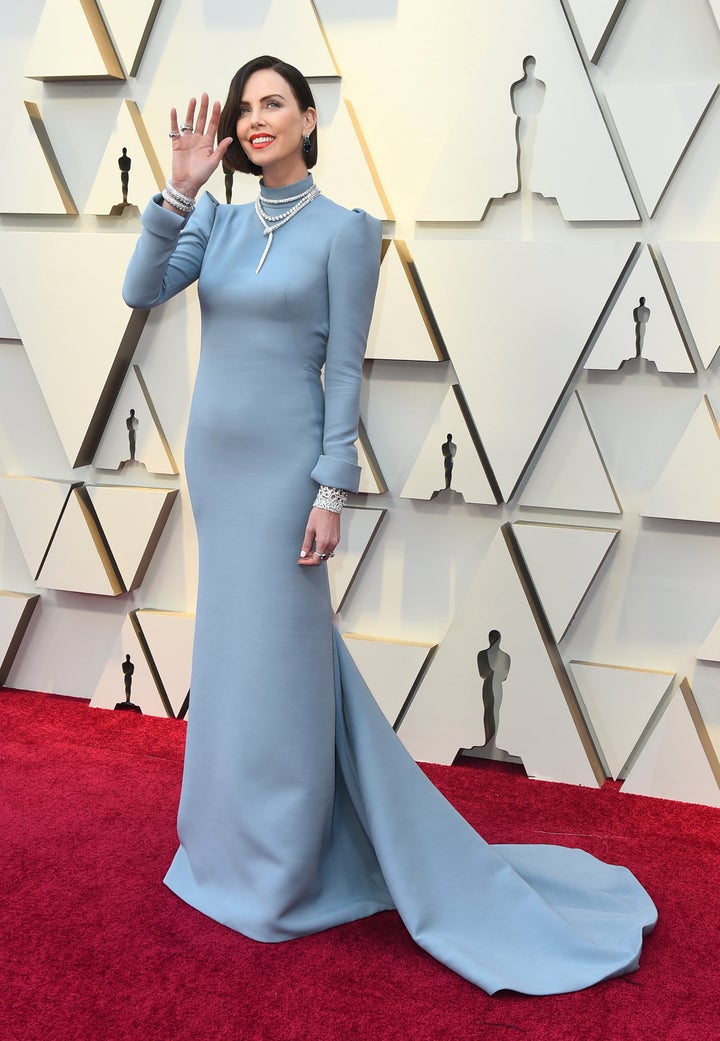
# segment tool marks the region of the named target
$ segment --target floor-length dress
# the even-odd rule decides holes
[[[354,449],[361,365],[377,280],[381,225],[362,211],[349,211],[320,196],[278,230],[259,273],[255,270],[267,243],[253,205],[221,206],[206,192],[188,220],[151,201],[143,216],[144,228],[125,280],[124,297],[132,307],[154,307],[198,279],[203,324],[201,353],[186,444],[186,469],[199,541],[200,563],[190,714],[178,826],[180,846],[165,881],[187,904],[258,941],[281,941],[396,907],[418,945],[489,993],[506,988],[536,995],[575,990],[637,967],[643,933],[652,928],[657,914],[651,900],[627,869],[603,864],[582,851],[553,846],[488,846],[422,774],[388,725],[333,626],[326,568],[296,565],[310,508],[319,484],[355,490],[359,473]],[[313,183],[310,175],[296,185],[262,191],[277,198],[297,195]]]

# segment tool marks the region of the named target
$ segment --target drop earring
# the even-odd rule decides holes
[[[304,153],[309,153],[311,150],[311,142],[309,134],[305,134],[303,138],[303,149]]]

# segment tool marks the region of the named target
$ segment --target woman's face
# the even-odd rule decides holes
[[[275,70],[263,69],[255,72],[247,80],[240,106],[236,127],[237,139],[252,162],[263,169],[263,180],[270,186],[281,186],[304,178],[308,174],[302,155],[304,134],[310,134],[316,125],[316,114],[313,108],[302,111],[288,82]]]

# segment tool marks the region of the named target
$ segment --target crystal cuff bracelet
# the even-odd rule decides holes
[[[342,510],[347,500],[348,492],[342,489],[336,489],[321,485],[313,505],[315,507],[339,514]]]

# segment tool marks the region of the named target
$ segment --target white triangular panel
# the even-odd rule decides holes
[[[720,790],[714,769],[710,762],[683,691],[678,689],[653,730],[627,776],[621,790],[626,793],[637,794],[720,807]]]
[[[556,199],[565,220],[636,220],[639,216],[560,3],[546,4],[531,0],[508,0],[482,41],[477,56],[478,78],[468,94],[474,100],[470,109],[448,123],[447,137],[439,139],[435,150],[438,160],[416,214],[419,220],[462,221],[482,219],[489,200],[518,190],[516,126],[510,95],[510,86],[522,77],[524,58],[532,55],[538,60],[534,75],[546,84],[544,103],[539,111],[529,187],[534,192]],[[452,155],[454,167],[473,172],[471,176],[448,180],[447,157]]]
[[[130,3],[125,0],[99,0],[105,21],[111,32],[115,47],[122,60],[128,74],[132,76],[140,61],[162,0],[134,0]]]
[[[0,339],[18,340],[20,339],[18,331],[6,302],[4,295],[0,288]]]
[[[88,512],[79,489],[74,489],[69,498],[46,558],[37,578],[38,585],[48,588],[113,596],[124,591],[103,546],[95,522]]]
[[[68,210],[59,191],[46,156],[27,109],[23,106],[16,111],[9,129],[9,138],[3,160],[0,164],[0,213],[51,214],[66,214]]]
[[[515,130],[516,120],[509,101],[510,83],[517,78],[515,61],[511,63],[512,71],[507,79],[505,72],[490,68],[478,55],[478,67],[483,70],[470,91],[474,99],[470,127],[467,119],[454,119],[444,144],[437,148],[437,161],[431,172],[424,192],[419,201],[416,217],[418,221],[477,221],[483,218],[490,200],[500,198],[518,189]],[[448,180],[447,156],[453,142],[462,142],[462,169],[474,171],[472,176]],[[507,58],[503,55],[503,64],[507,66]]]
[[[708,82],[686,83],[673,82],[668,84],[655,83],[609,84],[605,92],[617,128],[648,211],[653,213],[717,87],[717,83]]]
[[[703,643],[698,653],[698,658],[707,661],[711,661],[720,663],[720,617]]]
[[[519,500],[520,506],[618,514],[622,511],[577,392],[569,399],[535,465]]]
[[[133,365],[129,370],[104,431],[94,459],[95,468],[114,470],[122,468],[160,474],[178,474],[177,464],[169,453],[165,436],[156,423],[156,413],[138,366]],[[128,424],[137,420],[135,434],[135,453],[132,461]]]
[[[579,58],[572,76],[554,81],[538,120],[544,120],[535,143],[530,184],[531,190],[547,198],[555,198],[566,221],[636,220],[638,213],[611,139]],[[548,8],[537,5],[537,16],[543,20]],[[536,73],[541,79],[545,74],[545,62]]]
[[[122,667],[128,653],[134,669],[131,680],[130,699],[131,703],[139,706],[144,714],[163,717],[167,715],[131,620],[127,617],[114,642],[112,650],[90,702],[90,707],[112,709],[118,704],[126,702],[124,674]]]
[[[26,70],[27,77],[45,80],[123,79],[122,70],[111,50],[105,49],[104,57],[100,50],[80,0],[46,0],[42,15],[36,31]]]
[[[627,245],[616,242],[501,242],[462,240],[417,240],[414,247],[418,269],[470,410],[504,497],[508,498],[580,358],[585,345],[627,259]]]
[[[677,372],[695,372],[686,349],[663,287],[648,249],[643,248],[600,333],[586,364],[587,369],[618,369],[623,362],[636,357],[636,325],[634,314],[642,297],[650,313],[645,328],[640,357],[653,362],[660,371]]]
[[[35,474],[55,478],[66,477],[69,473],[67,460],[34,373],[21,341],[0,341],[0,474],[31,475]]]
[[[710,366],[717,353],[720,342],[720,321],[718,316],[716,287],[720,282],[720,242],[663,242],[661,246],[662,254],[670,273],[703,363],[706,368]]]
[[[569,0],[569,5],[573,15],[586,53],[589,59],[596,60],[596,52],[611,22],[624,5],[625,0]]]
[[[7,232],[0,235],[0,282],[69,461],[75,461],[132,313],[124,304],[119,292],[135,241],[135,236],[123,234]],[[38,306],[38,285],[42,285],[42,306]]]
[[[339,73],[326,44],[313,4],[308,0],[272,0],[256,41],[253,53],[276,55],[300,69],[306,77],[337,77]]]
[[[710,4],[712,10],[719,28],[720,28],[720,0],[709,0]]]
[[[618,529],[591,528],[587,527],[516,522],[513,529],[556,641],[562,639],[618,535]]]
[[[154,610],[141,610],[136,612],[136,616],[166,693],[175,714],[179,713],[190,688],[193,643],[195,622],[195,616],[189,613]]]
[[[356,576],[369,547],[385,514],[385,510],[350,507],[346,507],[342,514],[341,541],[335,553],[335,557],[327,562],[332,605],[335,611],[339,611]]]
[[[140,585],[172,504],[178,491],[156,488],[129,487],[120,485],[104,486],[87,486],[87,491],[127,591]]]
[[[70,481],[57,481],[34,478],[2,476],[0,480],[0,495],[31,575],[36,576],[72,486]]]
[[[379,194],[364,149],[353,121],[346,101],[330,102],[329,108],[325,108],[322,101],[323,94],[333,88],[319,83],[314,89],[319,111],[318,135],[319,139],[319,160],[312,172],[317,184],[331,199],[349,208],[361,208],[377,217],[390,217],[386,202]],[[328,122],[328,117],[334,108],[334,113]]]
[[[571,661],[570,667],[611,776],[617,779],[636,746],[653,714],[660,704],[674,678],[674,673],[585,662]]]
[[[126,99],[119,110],[115,124],[111,129],[111,134],[88,199],[84,208],[84,213],[108,215],[113,207],[122,203],[122,187],[118,163],[124,147],[132,163],[129,175],[128,204],[143,209],[150,197],[164,187],[165,180],[152,144],[142,124],[142,119],[136,105]]]
[[[39,601],[39,596],[35,594],[24,594],[5,591],[0,591],[0,687],[6,682],[13,661],[33,612]]]
[[[435,645],[431,644],[384,640],[347,632],[343,638],[361,674],[390,724],[394,724],[422,668]]]
[[[445,458],[442,447],[447,443],[447,436],[451,433],[455,451],[452,461],[451,489],[462,494],[466,502],[496,505],[496,500],[461,410],[453,387],[449,387],[400,495],[405,498],[430,499],[445,488]]]
[[[496,746],[520,758],[530,776],[592,786],[598,784],[547,652],[501,532],[497,533],[463,600],[397,733],[417,760],[451,764],[460,748],[470,748],[484,742],[482,681],[476,655],[487,646],[489,631],[496,630],[501,633],[502,648],[511,658],[508,677],[504,682]]]
[[[706,396],[698,406],[685,431],[642,510],[642,516],[720,523],[720,437],[717,421]]]
[[[361,468],[361,474],[358,492],[362,494],[380,494],[387,491],[387,486],[374,454],[373,450],[363,426],[360,424],[360,435],[357,442],[358,464]]]
[[[166,437],[174,468],[177,468],[182,455],[192,394],[192,390],[199,354],[201,338],[200,308],[197,293],[191,291],[180,294],[160,307],[151,311],[139,338],[136,352],[137,362],[130,366],[145,392],[145,401],[154,411],[156,428]],[[130,411],[120,415],[120,434]]]
[[[366,359],[388,359],[410,361],[438,361],[438,356],[421,312],[421,306],[413,291],[408,270],[398,250],[397,244],[394,240],[390,245],[382,262],[374,311],[367,344]]]

